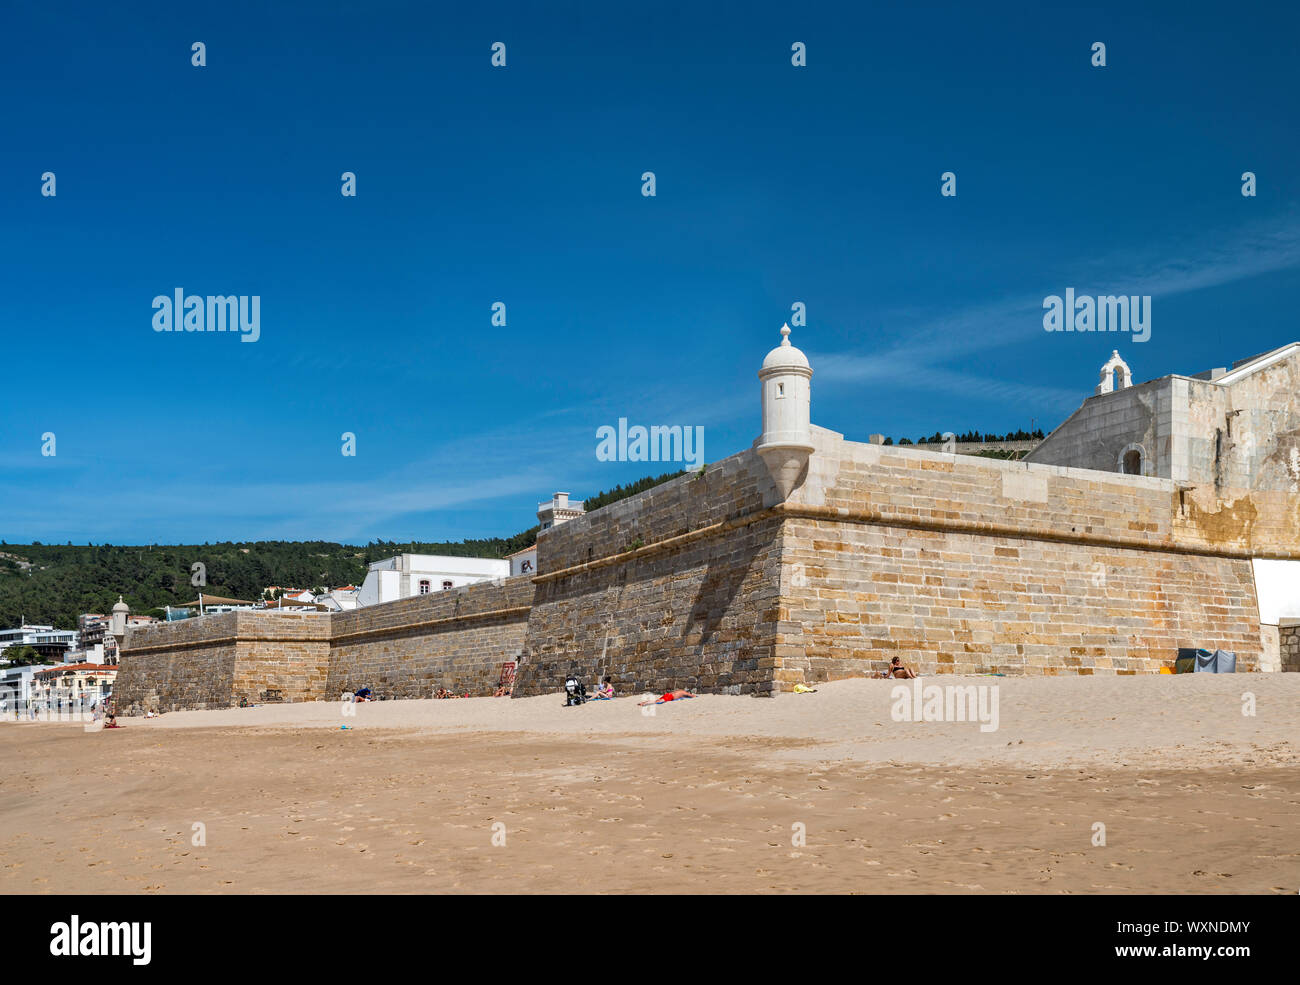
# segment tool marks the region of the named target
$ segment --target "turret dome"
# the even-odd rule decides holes
[[[792,346],[789,340],[790,329],[788,324],[782,326],[781,332],[783,339],[779,346],[770,351],[764,360],[762,366],[762,370],[779,369],[810,369],[810,364],[806,356],[799,348]]]

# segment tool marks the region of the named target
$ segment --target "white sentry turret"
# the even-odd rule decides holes
[[[793,491],[814,448],[811,438],[810,409],[810,382],[813,371],[804,353],[789,342],[790,328],[786,324],[781,328],[782,342],[767,355],[758,374],[761,381],[763,430],[756,449],[767,465],[783,500]]]

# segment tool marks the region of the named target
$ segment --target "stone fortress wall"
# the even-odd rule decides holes
[[[1287,469],[1300,459],[1288,430],[1258,444],[1278,467],[1248,474],[1228,469],[1222,440],[1216,481],[1190,485],[1178,476],[1119,475],[1112,460],[1097,470],[942,453],[940,449],[853,442],[809,423],[809,365],[784,332],[761,372],[765,434],[751,447],[715,464],[539,533],[537,573],[334,614],[235,613],[129,630],[115,689],[122,707],[218,707],[248,701],[332,699],[366,685],[382,697],[429,697],[436,686],[489,695],[504,663],[519,660],[515,696],[557,691],[570,671],[593,683],[609,675],[622,693],[686,687],[702,691],[759,695],[810,683],[879,673],[896,654],[922,674],[1136,674],[1172,667],[1180,646],[1233,649],[1244,672],[1278,665],[1264,649],[1251,557],[1300,560],[1300,483],[1286,484]],[[1244,405],[1272,400],[1270,422],[1291,421],[1293,405],[1277,391],[1282,366],[1254,376],[1238,392]],[[1136,386],[1109,396],[1117,414],[1141,403],[1151,391]]]
[[[770,508],[775,490],[763,462],[751,450],[709,466],[702,475],[692,473],[544,532],[539,536],[536,588],[517,693],[524,695],[556,690],[572,668],[592,682],[610,675],[617,691],[681,687],[725,693],[761,693],[775,688],[775,639],[779,617],[780,519]]]
[[[782,601],[793,629],[781,639],[786,680],[822,681],[868,673],[896,654],[923,673],[1153,673],[1171,665],[1179,647],[1209,645],[1237,651],[1242,669],[1255,669],[1261,652],[1258,610],[1248,550],[1213,543],[1178,514],[1176,485],[1167,480],[911,451],[843,441],[841,435],[813,428],[815,445],[806,482],[781,506],[785,517]]]
[[[328,617],[293,613],[238,611],[128,629],[113,694],[119,707],[163,710],[228,707],[245,697],[251,702],[313,700],[323,694],[330,654],[331,628]]]
[[[815,449],[801,485],[783,503],[760,457],[751,449],[540,534],[539,575],[478,584],[335,615],[239,612],[129,630],[116,689],[121,707],[220,708],[240,701],[332,699],[366,684],[385,697],[428,697],[437,686],[490,694],[503,663],[521,658],[516,695],[556,691],[572,669],[591,682],[609,675],[621,692],[688,687],[702,691],[752,694],[877,672],[896,654],[923,673],[1152,673],[1171,665],[1179,646],[1235,649],[1242,671],[1257,668],[1262,647],[1250,556],[1300,557],[1296,497],[1273,494],[1272,509],[1238,518],[1230,505],[1213,512],[1194,509],[1171,480],[1012,462],[845,441],[835,432],[813,427]]]
[[[335,697],[367,685],[384,698],[430,698],[438,686],[473,695],[491,694],[498,682],[502,663],[517,660],[524,647],[534,587],[526,576],[493,581],[324,616],[331,624],[329,669],[322,696]]]

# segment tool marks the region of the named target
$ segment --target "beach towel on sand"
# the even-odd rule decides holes
[[[1174,673],[1235,673],[1236,652],[1217,649],[1212,652],[1202,648],[1180,648],[1175,663]]]

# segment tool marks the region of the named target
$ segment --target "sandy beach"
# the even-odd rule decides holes
[[[897,682],[852,680],[770,699],[708,695],[644,710],[637,695],[565,709],[560,697],[276,705],[123,720],[124,729],[89,733],[78,723],[5,723],[0,732],[0,893],[856,892],[861,893],[1288,893],[1300,889],[1300,674],[1160,677],[930,678],[921,683],[996,688],[996,730],[974,721],[897,721]]]

